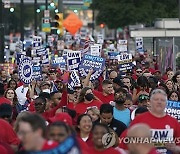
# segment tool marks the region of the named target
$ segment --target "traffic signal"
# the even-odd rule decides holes
[[[61,35],[62,36],[64,31],[63,26],[63,13],[57,13],[55,16],[55,21],[56,19],[55,26],[57,29],[57,34]]]
[[[101,25],[100,23],[100,28],[104,28],[105,26],[106,25],[102,23]]]

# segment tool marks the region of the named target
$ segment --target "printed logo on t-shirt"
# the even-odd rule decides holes
[[[172,152],[166,149],[165,146],[166,143],[173,143],[174,139],[173,136],[174,132],[173,128],[172,130],[168,124],[167,126],[166,124],[165,129],[151,129],[152,142],[157,149],[157,151],[163,154],[171,154]]]

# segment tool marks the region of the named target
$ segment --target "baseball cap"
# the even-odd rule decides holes
[[[113,79],[113,83],[115,83],[119,85],[119,86],[123,86],[124,84],[122,82],[120,77],[116,77]]]
[[[71,116],[67,113],[63,112],[64,113],[59,113],[54,116],[55,117],[49,118],[50,122],[54,122],[61,121],[66,123],[67,125],[72,126],[72,120]]]

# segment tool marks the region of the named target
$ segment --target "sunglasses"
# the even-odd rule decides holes
[[[149,96],[145,95],[141,95],[140,97],[139,95],[139,100],[148,100],[149,98]]]
[[[138,73],[142,73],[142,71],[135,71]]]

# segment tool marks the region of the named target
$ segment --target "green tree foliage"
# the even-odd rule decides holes
[[[152,26],[155,19],[158,18],[178,18],[178,0],[93,0],[93,2],[91,6],[91,8],[98,11],[98,16],[97,14],[96,20],[97,24],[104,23],[110,28],[116,28],[124,26],[131,24],[141,23],[150,26]]]
[[[9,31],[12,32],[16,32],[20,31],[20,24],[21,20],[20,11],[20,5],[16,5],[15,8],[15,10],[12,14],[9,10],[5,10],[7,14],[6,13],[4,17],[7,19],[5,19],[7,24],[9,25],[8,28],[9,26]],[[24,5],[24,26],[29,26],[29,24],[33,21],[34,17],[34,9],[33,5]]]

